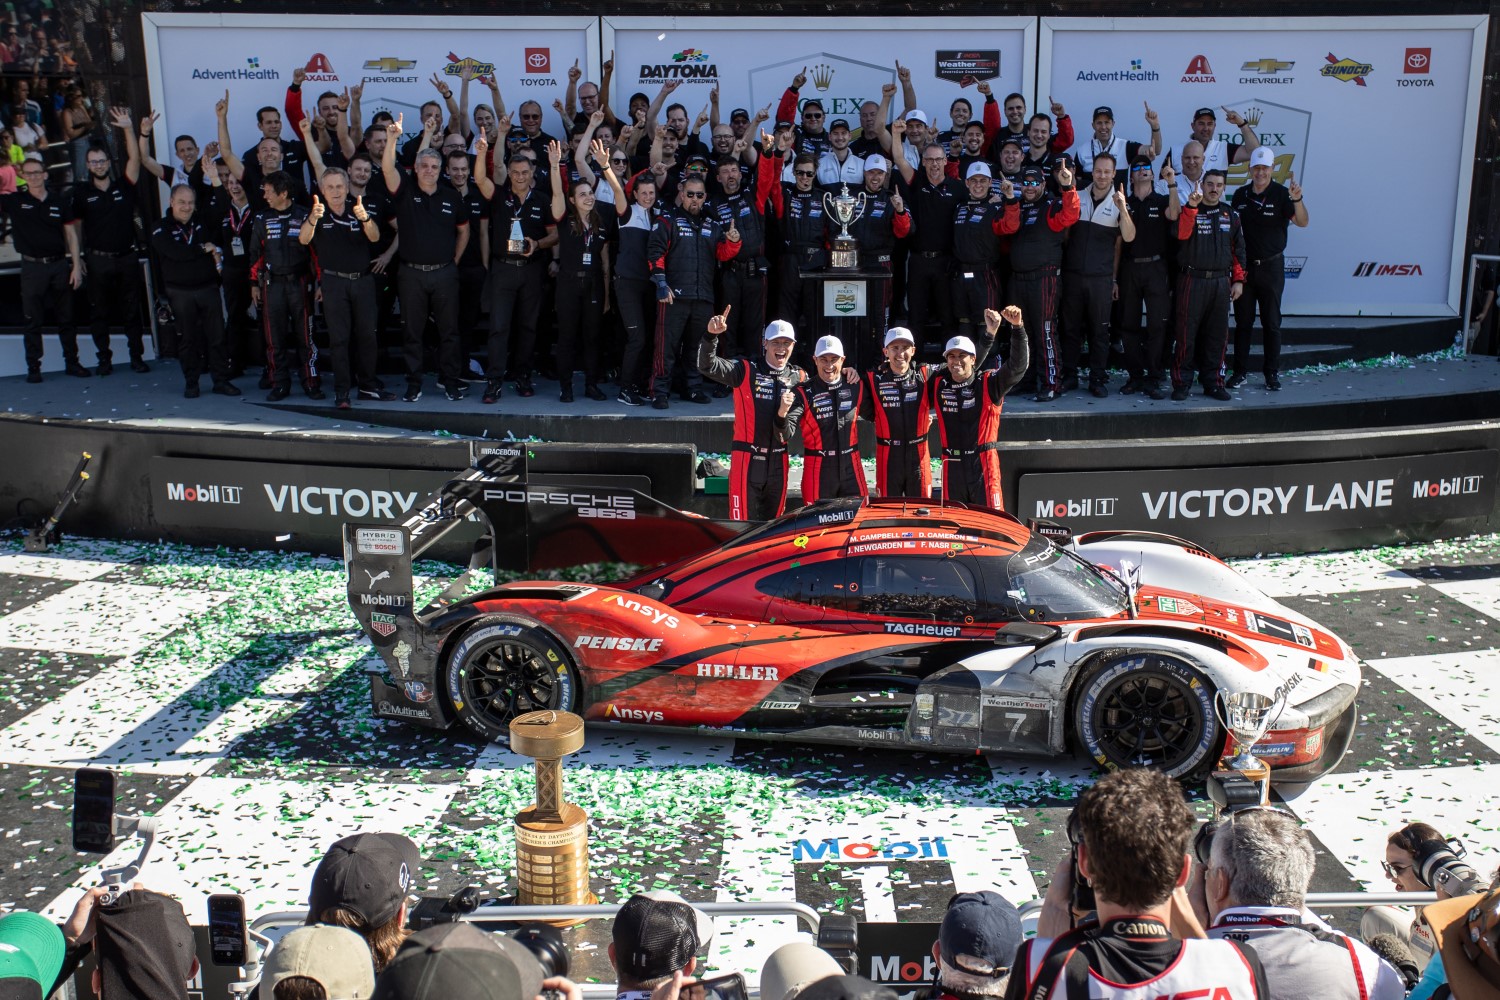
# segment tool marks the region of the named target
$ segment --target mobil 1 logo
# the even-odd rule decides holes
[[[926,835],[905,839],[895,836],[841,836],[816,831],[789,839],[797,900],[820,912],[846,912],[865,922],[896,922],[899,914],[903,920],[940,919],[955,889],[948,843],[942,835]]]

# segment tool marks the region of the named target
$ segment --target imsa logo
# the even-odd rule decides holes
[[[1420,264],[1385,264],[1377,262],[1360,262],[1353,271],[1352,277],[1418,276],[1422,276],[1423,272]]]

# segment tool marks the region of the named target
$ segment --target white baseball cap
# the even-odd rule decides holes
[[[982,162],[975,162],[969,166],[966,175],[966,179],[972,178],[977,176],[992,177],[991,171],[988,165]]]
[[[909,329],[902,327],[893,327],[886,332],[883,346],[889,346],[893,343],[899,341],[906,341],[915,345],[915,340],[913,335]]]
[[[817,342],[813,353],[815,358],[830,354],[837,355],[841,358],[845,356],[844,348],[839,338],[831,335],[820,338]]]
[[[763,341],[769,341],[782,338],[796,341],[794,326],[789,322],[784,320],[775,320],[766,326],[763,335]]]
[[[948,341],[944,350],[944,356],[956,350],[962,351],[977,357],[977,351],[974,343],[969,337],[963,336],[955,336]]]
[[[865,158],[864,163],[864,170],[867,172],[873,170],[889,171],[889,162],[881,154],[873,154]]]
[[[929,124],[929,119],[920,109],[910,111],[905,117],[905,120],[909,122],[914,120],[919,122],[924,125]]]
[[[1274,165],[1274,154],[1267,146],[1260,146],[1251,152],[1250,162],[1250,166],[1265,166],[1269,167]]]

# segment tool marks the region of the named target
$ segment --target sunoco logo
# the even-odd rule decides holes
[[[1321,67],[1320,74],[1325,77],[1330,77],[1345,82],[1353,82],[1360,87],[1367,87],[1365,79],[1373,70],[1372,65],[1345,58],[1341,59],[1329,52],[1325,57],[1327,64]]]
[[[1113,516],[1118,498],[1109,498],[1091,498],[1060,500],[1040,500],[1036,502],[1034,517],[1045,518]]]
[[[188,485],[181,483],[167,483],[167,499],[184,502],[200,502],[230,504],[240,504],[242,497],[242,487],[212,484],[206,486],[201,484]]]
[[[1477,493],[1481,487],[1484,476],[1463,476],[1434,481],[1422,480],[1414,481],[1412,495],[1413,499],[1422,499]]]

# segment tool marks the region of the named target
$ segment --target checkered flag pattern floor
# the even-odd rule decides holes
[[[105,764],[119,771],[123,810],[157,814],[163,831],[142,879],[181,898],[193,922],[203,922],[208,893],[242,892],[252,915],[302,906],[312,869],[330,842],[358,829],[405,831],[422,849],[421,891],[445,895],[472,883],[497,896],[511,890],[515,858],[510,819],[534,794],[531,763],[502,747],[371,718],[363,663],[371,653],[346,608],[342,563],[327,557],[71,540],[51,555],[25,555],[14,542],[0,548],[0,902],[60,917],[99,871],[98,861],[70,849],[71,776],[80,764]],[[1066,848],[1063,820],[1090,770],[1079,763],[800,747],[743,740],[633,734],[593,728],[585,749],[566,762],[566,794],[590,814],[593,890],[607,902],[644,888],[673,888],[692,901],[792,899],[878,921],[936,921],[952,892],[992,887],[1017,901],[1037,896]],[[1403,821],[1425,820],[1462,837],[1486,873],[1500,860],[1500,824],[1495,817],[1500,767],[1500,534],[1410,547],[1242,561],[1235,566],[1258,586],[1345,637],[1366,662],[1357,736],[1338,770],[1289,801],[1320,847],[1316,890],[1387,887],[1379,867],[1385,834]],[[797,931],[790,918],[719,918],[708,967],[756,975],[765,956]],[[596,921],[568,932],[578,976],[608,982],[607,925]]]

